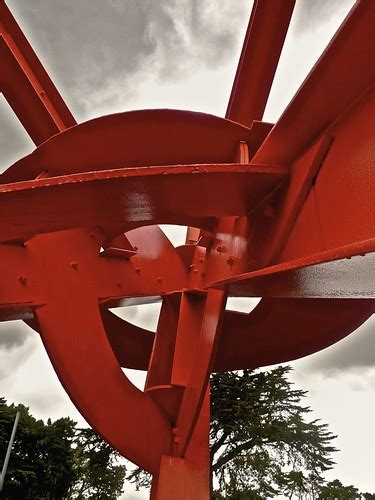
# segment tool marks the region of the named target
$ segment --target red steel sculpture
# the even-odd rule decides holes
[[[209,377],[211,372],[250,368],[293,360],[325,348],[352,332],[375,311],[375,213],[374,124],[375,108],[375,1],[358,1],[276,124],[261,121],[294,6],[294,0],[255,0],[225,119],[201,113],[172,110],[144,110],[105,116],[78,125],[5,4],[0,0],[0,89],[37,147],[32,153],[8,168],[0,177],[0,267],[1,271],[0,320],[22,319],[39,332],[52,363],[69,396],[92,427],[127,458],[153,474],[152,499],[209,499],[208,429],[209,425]],[[162,306],[156,334],[133,325],[110,312],[115,306],[161,300]],[[225,310],[227,296],[263,297],[258,306],[249,314]],[[186,244],[175,248],[158,227],[158,223],[188,225]],[[143,393],[132,385],[120,367],[148,371]]]

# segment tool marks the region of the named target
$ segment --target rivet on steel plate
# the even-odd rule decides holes
[[[268,204],[264,206],[263,213],[266,218],[275,218],[275,211],[274,207]]]

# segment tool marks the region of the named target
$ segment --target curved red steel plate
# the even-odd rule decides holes
[[[74,403],[93,428],[97,430],[111,445],[131,460],[154,474],[158,471],[160,456],[171,452],[171,422],[154,401],[146,394],[136,388],[123,373],[110,345],[103,326],[97,297],[92,284],[99,257],[98,244],[86,231],[77,230],[70,232],[61,232],[53,235],[39,236],[33,243],[43,263],[44,274],[43,279],[48,298],[47,303],[37,308],[35,312],[43,341],[55,369],[63,385]],[[77,254],[85,257],[84,262],[76,266],[70,263]],[[142,450],[147,446],[147,454]]]
[[[125,368],[147,370],[148,365],[153,345],[155,333],[151,332],[128,322],[120,318],[108,310],[104,309],[101,314],[106,333],[110,344],[120,365]]]
[[[0,183],[8,183],[34,179],[43,172],[50,177],[82,172],[122,168],[180,164],[231,163],[236,156],[239,141],[246,141],[249,137],[249,129],[233,122],[215,116],[202,113],[166,109],[164,110],[148,110],[134,111],[97,118],[73,127],[53,137],[37,148],[34,152],[17,162],[4,172],[0,178]]]
[[[344,338],[357,328],[375,312],[375,300],[371,299],[262,299],[258,306],[249,314],[227,310],[224,315],[223,327],[213,368],[214,372],[252,368],[286,362],[314,353],[327,347]],[[103,319],[107,333],[120,364],[124,367],[146,370],[151,353],[153,332],[141,330],[117,317],[113,322],[104,315]],[[132,343],[137,334],[142,357],[129,355],[128,345]]]
[[[367,299],[263,299],[250,314],[227,311],[224,320],[223,329],[219,344],[214,370],[222,371],[252,368],[290,361],[311,354],[329,346],[342,339],[356,329],[375,312],[375,300]]]

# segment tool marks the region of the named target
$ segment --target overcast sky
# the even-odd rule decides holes
[[[8,4],[76,118],[79,122],[104,114],[142,108],[163,107],[197,110],[223,116],[225,111],[252,3],[247,0],[68,0],[8,0]],[[344,483],[352,483],[364,491],[375,491],[372,457],[375,440],[375,411],[374,322],[373,318],[350,336],[329,349],[294,363],[293,379],[299,387],[309,390],[307,403],[314,408],[314,415],[329,423],[332,432],[339,434],[337,445],[342,451],[336,456],[338,464],[335,471],[326,477],[339,477]],[[34,415],[40,418],[70,416],[82,423],[81,419],[61,387],[45,353],[38,336],[19,321],[0,324],[0,391],[8,400],[27,404]],[[353,0],[298,0],[265,115],[266,121],[275,121],[291,98],[353,4]],[[32,150],[33,145],[0,95],[0,166],[1,170]],[[155,328],[159,305],[149,305],[142,308],[127,308],[127,318],[146,327]],[[146,498],[145,494],[128,493],[127,499]],[[242,302],[233,307],[249,307]],[[139,383],[140,378],[132,374]]]

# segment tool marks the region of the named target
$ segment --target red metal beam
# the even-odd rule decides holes
[[[32,48],[23,34],[14,18],[3,0],[0,0],[0,65],[2,70],[0,74],[0,89],[18,117],[33,141],[37,146],[50,137],[76,124],[75,120]]]
[[[177,334],[172,380],[177,382],[186,387],[177,420],[172,453],[176,456],[184,456],[188,448],[193,435],[209,382],[209,378],[214,362],[220,335],[226,301],[226,293],[221,290],[209,289],[206,296],[198,296],[198,301],[189,304],[188,310],[181,322],[182,337]]]
[[[289,172],[283,167],[263,167],[259,168],[255,165],[210,165],[199,165],[135,168],[83,173],[4,185],[0,186],[0,209],[3,215],[0,224],[0,237],[2,241],[17,240],[25,240],[37,234],[79,227],[101,227],[106,232],[113,226],[117,226],[119,234],[135,227],[147,224],[165,223],[193,225],[192,218],[231,215],[245,215],[258,206],[269,193],[284,182]]]
[[[229,279],[209,284],[213,286],[229,285],[231,295],[240,296],[269,297],[330,298],[370,298],[375,296],[375,238],[364,241],[290,261],[233,277]]]
[[[286,35],[296,0],[255,0],[243,46],[226,114],[226,118],[250,127],[253,121],[262,119]]]
[[[346,19],[312,70],[255,156],[253,161],[265,164],[273,164],[288,165],[293,161],[326,129],[374,84],[375,78],[375,67],[374,63],[375,45],[374,29],[375,21],[375,2],[368,0],[359,0],[348,15]]]
[[[207,500],[210,496],[210,477],[209,438],[210,416],[210,405],[209,390],[207,390],[205,397],[189,448],[184,458],[168,456],[161,456],[160,472],[153,479],[151,494],[151,500]]]

